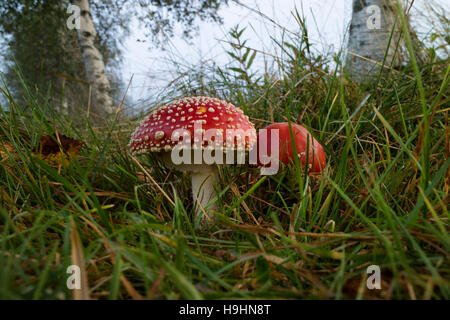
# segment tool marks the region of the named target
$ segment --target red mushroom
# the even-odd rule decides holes
[[[264,166],[268,164],[267,161],[279,161],[285,164],[287,164],[294,161],[294,152],[289,127],[289,123],[285,122],[281,123],[274,123],[260,130],[257,138],[259,151],[258,164]],[[326,167],[326,156],[323,148],[315,138],[302,126],[298,124],[291,123],[292,131],[297,152],[300,161],[300,165],[305,166],[308,159],[309,172],[319,173]],[[272,152],[271,133],[272,130],[278,130],[278,138],[279,146],[277,159],[273,159],[277,152]],[[309,138],[309,153],[307,154],[307,150],[308,140]],[[266,130],[266,133],[265,133],[261,130]],[[265,148],[261,148],[261,146],[265,146]]]
[[[202,211],[198,205],[196,199],[200,201],[201,207],[205,208],[209,218],[212,218],[211,211],[216,209],[215,203],[208,205],[215,195],[214,185],[217,181],[217,164],[224,163],[216,160],[224,158],[219,155],[225,154],[230,150],[237,150],[246,151],[250,150],[256,140],[256,132],[253,125],[240,109],[229,103],[218,99],[200,96],[184,98],[173,102],[153,112],[144,119],[132,135],[129,146],[132,153],[136,155],[152,153],[160,157],[167,166],[178,170],[191,172],[192,190],[196,216],[200,215]],[[183,159],[179,158],[180,150],[183,154]],[[191,160],[194,154],[194,161]]]

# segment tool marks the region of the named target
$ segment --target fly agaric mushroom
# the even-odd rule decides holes
[[[281,123],[274,123],[262,129],[258,134],[257,140],[258,140],[259,153],[258,164],[262,166],[267,165],[267,163],[262,163],[262,158],[265,158],[264,162],[271,161],[279,161],[286,164],[294,160],[294,152],[288,122],[283,122]],[[308,164],[309,172],[318,173],[322,171],[326,165],[326,156],[323,148],[315,138],[302,126],[298,124],[291,123],[292,131],[296,148],[296,150],[300,160],[300,165],[305,166],[308,160]],[[278,136],[279,142],[278,156],[275,160],[271,150],[272,143],[271,140],[271,130],[278,130]],[[309,140],[309,154],[306,153]],[[265,146],[265,148],[261,148],[261,146]],[[264,135],[262,130],[265,130]]]
[[[256,132],[253,125],[243,111],[230,103],[214,98],[198,96],[184,98],[173,102],[153,112],[144,119],[132,135],[129,146],[132,154],[137,155],[152,153],[161,159],[166,166],[181,171],[187,171],[191,173],[192,190],[196,216],[200,215],[202,208],[206,208],[215,195],[214,184],[218,182],[217,168],[216,164],[224,163],[219,161],[211,161],[211,157],[207,161],[206,154],[216,153],[215,159],[220,159],[219,153],[240,150],[244,152],[250,150],[256,140]],[[216,204],[210,204],[206,211],[208,218],[212,218],[211,211],[216,209]],[[181,162],[178,156],[181,150],[184,154]],[[195,153],[200,154],[200,159],[195,158]],[[201,206],[197,206],[197,198]],[[191,156],[194,152],[194,162]],[[207,217],[202,216],[202,221]],[[183,143],[179,142],[181,137]]]

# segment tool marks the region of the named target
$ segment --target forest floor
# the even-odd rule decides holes
[[[123,109],[102,127],[82,120],[73,121],[56,113],[43,97],[25,89],[23,103],[16,101],[5,88],[1,92],[10,103],[0,108],[0,299],[72,299],[74,294],[67,286],[67,267],[78,264],[83,275],[82,288],[75,297],[90,297],[94,299],[216,299],[233,298],[298,299],[302,298],[347,299],[450,299],[450,286],[448,199],[450,154],[448,118],[448,94],[449,68],[445,62],[406,66],[401,70],[390,69],[366,85],[358,85],[329,67],[321,60],[306,59],[301,45],[287,47],[281,77],[255,79],[246,68],[252,58],[251,52],[237,58],[243,67],[218,73],[213,83],[182,83],[177,88],[178,96],[199,94],[220,97],[243,109],[258,129],[270,123],[289,120],[304,125],[324,147],[327,155],[327,167],[321,175],[309,175],[296,165],[283,167],[277,175],[261,176],[258,169],[244,165],[219,167],[221,193],[218,202],[217,223],[202,230],[193,217],[189,175],[165,168],[152,156],[131,157],[127,145],[131,135],[141,118],[126,118]],[[374,265],[380,268],[380,289],[369,290],[365,283],[372,273],[368,267]],[[55,137],[68,152],[62,154],[59,147],[53,148],[48,135]]]

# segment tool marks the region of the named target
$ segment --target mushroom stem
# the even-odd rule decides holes
[[[211,204],[207,207],[209,203],[216,195],[214,187],[218,180],[217,167],[212,165],[204,166],[201,171],[193,171],[191,177],[193,198],[194,202],[195,211],[195,215],[197,218],[200,214],[202,216],[201,221],[215,220],[214,216],[211,212],[217,209],[217,203]],[[203,215],[203,210],[207,213],[207,217]]]

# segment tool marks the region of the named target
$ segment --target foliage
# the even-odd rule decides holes
[[[5,36],[8,49],[2,52],[7,63],[4,71],[10,88],[20,100],[24,94],[23,89],[15,76],[15,65],[19,66],[27,84],[33,87],[40,94],[44,94],[50,87],[54,95],[49,98],[62,109],[63,102],[59,101],[62,94],[76,106],[87,102],[89,92],[85,80],[84,68],[76,30],[67,30],[66,23],[69,16],[67,10],[70,0],[49,1],[45,0],[5,0],[0,2],[0,34]],[[98,33],[96,44],[102,54],[109,71],[115,93],[122,80],[118,77],[114,78],[121,61],[120,43],[129,32],[129,24],[133,17],[146,26],[153,37],[173,35],[173,29],[176,22],[182,24],[184,34],[189,37],[195,29],[195,19],[221,21],[216,12],[220,5],[225,5],[226,1],[207,0],[183,1],[163,1],[159,0],[143,1],[128,0],[110,1],[90,0],[91,8]],[[80,111],[79,107],[71,113],[73,117]]]
[[[141,23],[142,22],[149,34],[153,35],[155,40],[159,36],[164,35],[164,38],[174,34],[175,21],[179,23],[183,26],[183,33],[186,37],[190,37],[193,31],[199,30],[194,25],[196,19],[207,20],[215,22],[223,21],[217,13],[220,7],[227,4],[229,0],[192,0],[188,1],[184,0],[143,0],[139,1],[139,5],[135,5],[135,1],[128,0],[129,8]]]
[[[15,92],[17,97],[23,96],[23,89],[16,76],[15,63],[20,66],[26,82],[34,87],[32,88],[39,92],[46,92],[50,86],[58,93],[62,90],[64,78],[55,76],[56,73],[70,75],[75,78],[84,78],[83,66],[76,33],[65,32],[60,28],[65,25],[65,8],[60,2],[52,1],[34,1],[24,0],[19,3],[15,1],[2,1],[0,5],[0,14],[2,18],[0,24],[0,30],[4,35],[8,35],[8,50],[3,52],[7,64],[6,73],[10,88]],[[50,98],[58,100],[57,95]]]

